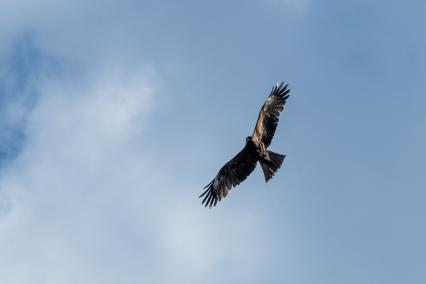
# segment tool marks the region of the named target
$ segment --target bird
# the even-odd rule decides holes
[[[263,172],[266,184],[275,175],[282,164],[286,156],[267,150],[271,143],[279,121],[279,114],[283,111],[290,92],[287,84],[281,83],[274,85],[268,97],[261,108],[254,130],[251,136],[246,137],[245,145],[243,149],[222,167],[212,181],[202,189],[206,189],[198,198],[204,197],[202,203],[206,207],[214,207],[220,201],[228,195],[228,191],[240,184],[243,181],[253,172],[258,162],[259,162]]]

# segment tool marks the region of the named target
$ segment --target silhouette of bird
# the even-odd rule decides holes
[[[238,185],[248,177],[253,171],[259,161],[265,178],[265,182],[268,182],[276,173],[281,166],[286,155],[284,155],[272,152],[267,149],[271,142],[278,124],[280,112],[282,112],[289,96],[290,89],[283,82],[273,87],[270,94],[261,108],[254,131],[251,136],[246,137],[246,146],[234,157],[221,168],[216,176],[209,184],[204,187],[205,191],[198,197],[203,198],[202,203],[209,207],[216,206],[217,202],[226,197],[230,189]]]

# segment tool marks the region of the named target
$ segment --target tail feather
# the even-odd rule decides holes
[[[270,151],[268,151],[269,160],[265,163],[260,162],[261,167],[263,171],[265,177],[265,181],[268,182],[275,174],[281,166],[284,160],[285,156],[285,155],[280,154]]]

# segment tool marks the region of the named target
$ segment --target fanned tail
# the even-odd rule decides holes
[[[264,163],[260,162],[260,164],[264,174],[265,180],[267,182],[272,178],[281,166],[284,160],[285,156],[285,155],[280,154],[270,151],[268,151],[269,160]]]

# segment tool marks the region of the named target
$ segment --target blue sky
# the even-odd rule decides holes
[[[0,283],[11,283],[405,283],[422,283],[426,281],[426,227],[424,223],[426,194],[424,167],[426,160],[426,56],[425,1],[315,1],[305,0],[230,1],[55,1],[5,0],[0,5],[0,214]],[[258,112],[273,84],[282,80],[291,84],[291,95],[270,149],[288,156],[277,177],[266,185],[259,168],[214,209],[204,209],[197,197],[223,164],[243,147],[246,136],[252,132]]]

